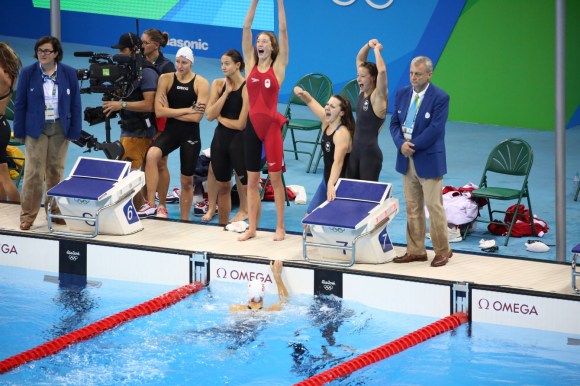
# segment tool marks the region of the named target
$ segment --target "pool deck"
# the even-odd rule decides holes
[[[430,262],[418,262],[406,264],[385,263],[381,264],[358,264],[345,268],[331,268],[349,272],[354,272],[376,276],[403,277],[407,279],[430,280],[453,282],[467,282],[507,289],[537,292],[549,296],[562,296],[580,299],[571,288],[571,264],[566,264],[501,257],[491,255],[478,255],[455,252],[446,266],[437,268],[430,267]],[[244,242],[237,241],[238,233],[224,231],[222,227],[151,218],[143,220],[144,230],[131,235],[118,236],[100,235],[92,239],[83,239],[90,243],[110,245],[115,244],[138,249],[157,249],[199,252],[235,257],[243,257],[251,259],[278,259],[298,265],[313,266],[302,257],[302,235],[289,234],[284,241],[273,241],[273,233],[269,231],[259,231],[257,237]],[[20,231],[19,226],[19,205],[0,203],[0,234],[64,238],[49,233],[44,213],[40,213],[32,228],[28,231]],[[398,256],[404,253],[404,247],[395,246]],[[434,252],[428,251],[429,259],[433,258]],[[55,226],[55,228],[65,230],[67,226]],[[461,248],[457,243],[451,246]]]

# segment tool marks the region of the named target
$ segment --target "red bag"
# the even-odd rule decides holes
[[[263,199],[265,201],[274,201],[274,192],[273,187],[270,180],[268,180],[268,184],[264,189],[265,178],[261,178],[260,181],[260,185],[265,191]],[[288,197],[290,201],[294,200],[296,196],[294,192],[286,186],[286,190]]]
[[[517,237],[532,236],[533,234],[532,222],[529,216],[530,211],[521,204],[520,203],[517,216],[510,237]],[[504,219],[504,223],[491,223],[488,225],[488,229],[493,235],[506,236],[509,230],[509,225],[513,218],[517,206],[514,204],[507,209]],[[537,235],[541,237],[548,232],[549,228],[546,222],[534,216],[533,225]],[[500,220],[493,220],[498,222]]]

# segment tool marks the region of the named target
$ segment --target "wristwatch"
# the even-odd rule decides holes
[[[126,109],[127,105],[127,102],[125,101],[121,101],[121,109],[124,109],[122,110]]]

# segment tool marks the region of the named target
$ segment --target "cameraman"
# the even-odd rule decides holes
[[[120,111],[121,141],[125,151],[123,159],[132,161],[132,170],[140,169],[147,151],[156,132],[154,108],[155,93],[159,76],[154,68],[144,65],[141,69],[136,67],[136,71],[142,76],[136,78],[129,87],[127,94],[124,98],[118,101],[103,101],[103,112],[108,116],[114,112]],[[121,36],[117,45],[111,47],[119,50],[119,54],[131,56],[136,63],[138,67],[142,60],[141,53],[141,40],[135,33],[126,33]]]

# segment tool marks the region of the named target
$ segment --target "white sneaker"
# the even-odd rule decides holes
[[[156,215],[157,209],[156,207],[151,207],[149,203],[144,203],[141,207],[137,213],[139,217],[140,218],[144,218],[154,216]]]
[[[448,242],[451,243],[459,242],[463,241],[463,240],[460,229],[458,227],[454,227],[452,228],[448,228]],[[426,238],[431,239],[430,233],[426,233]]]
[[[448,228],[448,242],[452,243],[456,242],[460,242],[464,240],[463,239],[459,227]]]
[[[163,218],[168,218],[168,212],[166,208],[164,206],[160,205],[157,208],[156,217]]]

